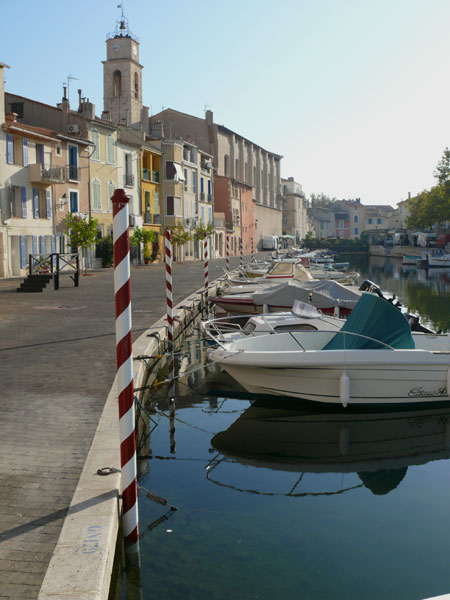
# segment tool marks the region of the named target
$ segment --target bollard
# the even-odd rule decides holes
[[[168,326],[168,340],[172,350],[172,346],[174,337],[173,334],[173,306],[172,283],[172,247],[170,230],[166,229],[165,232],[165,255],[166,277],[166,310]]]
[[[208,301],[208,282],[209,278],[208,271],[208,240],[206,232],[204,235],[204,279],[205,301],[206,305]]]
[[[229,250],[229,236],[226,236],[226,269],[228,273],[230,270]]]
[[[117,356],[117,381],[119,393],[119,417],[121,468],[121,485],[124,539],[126,545],[132,545],[136,543],[139,535],[138,530],[137,481],[133,380],[131,318],[130,269],[129,235],[128,226],[128,205],[129,199],[123,189],[116,189],[111,199],[113,207],[114,274],[116,350]]]
[[[242,268],[243,262],[243,242],[242,238],[239,238],[240,257],[240,265]]]
[[[251,262],[254,262],[255,259],[254,254],[254,239],[252,236],[251,241]]]

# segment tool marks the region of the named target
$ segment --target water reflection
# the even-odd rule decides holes
[[[300,408],[292,403],[258,401],[251,406],[227,429],[215,435],[211,443],[215,450],[228,460],[248,466],[305,474],[344,473],[357,473],[361,484],[333,491],[315,492],[300,489],[300,485],[286,494],[295,496],[339,493],[364,486],[376,495],[387,494],[398,486],[405,477],[408,467],[412,465],[422,465],[433,460],[448,458],[450,454],[450,406],[385,412],[378,411],[329,409],[319,411],[315,408]],[[215,457],[208,467],[208,478],[215,483],[223,484],[212,472],[217,469],[223,459]],[[256,491],[247,489],[239,484],[235,486],[243,491]]]

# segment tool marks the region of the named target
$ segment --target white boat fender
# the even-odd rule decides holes
[[[340,400],[343,406],[346,407],[350,400],[350,378],[345,371],[340,378]]]

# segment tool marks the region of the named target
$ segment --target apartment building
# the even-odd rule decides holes
[[[282,234],[291,236],[295,239],[296,243],[300,243],[306,236],[309,229],[307,211],[307,202],[301,184],[296,182],[292,176],[286,179],[281,179],[282,218]]]

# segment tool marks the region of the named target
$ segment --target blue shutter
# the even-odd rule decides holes
[[[22,148],[23,162],[23,166],[27,166],[28,164],[28,140],[25,138],[23,138],[22,141]]]
[[[42,166],[44,163],[44,146],[45,145],[41,144],[39,146],[39,161]]]
[[[211,180],[208,180],[208,194],[211,194]]]
[[[26,189],[25,187],[21,187],[21,200],[22,214],[22,218],[26,218],[27,216],[26,196]]]
[[[7,163],[10,164],[14,164],[14,143],[13,136],[9,134],[7,134]]]
[[[39,251],[41,255],[45,254],[45,236],[41,235],[39,239]]]
[[[204,193],[204,179],[202,176],[200,179],[200,189],[201,193]]]
[[[77,192],[70,192],[70,212],[75,213],[79,212],[78,211],[78,196]]]
[[[32,189],[33,207],[33,218],[39,218],[39,193],[38,189],[33,187]]]
[[[37,254],[38,252],[37,236],[35,235],[33,235],[32,238],[32,250],[33,254]]]
[[[56,253],[56,237],[57,236],[53,235],[51,237],[51,251],[52,253]]]
[[[50,190],[46,190],[46,217],[47,219],[51,219],[51,203]]]
[[[20,262],[21,268],[25,268],[26,266],[26,236],[21,234],[20,239]]]

